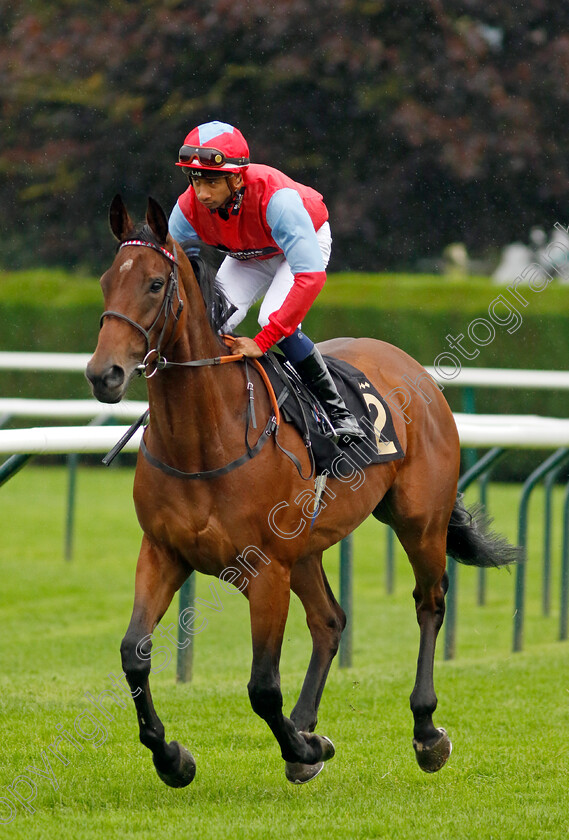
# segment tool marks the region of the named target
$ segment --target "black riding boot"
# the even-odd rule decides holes
[[[294,366],[303,381],[321,403],[329,418],[333,427],[336,436],[366,437],[364,433],[360,428],[354,416],[350,413],[337,389],[330,373],[319,350],[314,346],[309,355],[300,362],[295,362]]]

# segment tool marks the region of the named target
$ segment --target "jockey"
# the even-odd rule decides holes
[[[228,253],[217,273],[217,283],[235,310],[223,327],[231,331],[242,321],[252,304],[264,296],[258,318],[261,329],[254,339],[239,336],[232,346],[232,353],[257,358],[276,344],[322,404],[337,436],[363,437],[363,433],[341,397],[317,347],[300,329],[300,324],[324,284],[331,247],[331,236],[327,210],[320,193],[289,178],[278,170],[261,164],[250,164],[248,146],[241,132],[230,124],[214,121],[197,126],[187,136],[179,152],[178,166],[184,167],[190,186],[178,199],[169,220],[170,234],[180,243],[194,238]]]

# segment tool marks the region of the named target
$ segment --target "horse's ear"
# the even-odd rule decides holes
[[[134,225],[128,214],[121,195],[116,194],[110,206],[109,217],[110,226],[113,233],[118,240],[120,242],[127,238],[128,233],[133,229]]]
[[[147,208],[146,220],[157,239],[160,244],[165,244],[168,234],[168,220],[162,208],[158,202],[149,196]]]

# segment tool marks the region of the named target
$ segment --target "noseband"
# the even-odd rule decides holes
[[[151,326],[147,329],[123,313],[112,310],[107,310],[102,313],[100,321],[101,328],[105,317],[111,316],[125,321],[137,330],[144,336],[146,343],[146,353],[142,364],[138,366],[138,370],[148,378],[154,375],[159,368],[162,359],[160,350],[171,314],[175,325],[178,321],[184,305],[179,296],[178,279],[178,265],[175,244],[173,254],[166,249],[153,243],[138,239],[124,241],[119,245],[119,250],[127,246],[141,246],[150,248],[161,254],[170,262],[172,267],[163,300],[159,310]],[[164,322],[156,347],[151,350],[150,345],[150,336],[163,313],[165,315]],[[150,374],[146,374],[147,359],[156,352],[156,358],[154,370]],[[175,314],[173,308],[173,299],[175,295],[178,300],[178,306]]]

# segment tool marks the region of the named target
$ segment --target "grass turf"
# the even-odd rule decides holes
[[[440,638],[435,675],[439,704],[434,722],[447,728],[455,747],[446,768],[432,776],[422,773],[413,758],[408,697],[413,684],[418,638],[411,595],[412,575],[402,551],[398,550],[394,594],[384,595],[384,529],[371,519],[355,532],[354,663],[349,670],[333,665],[321,706],[319,730],[333,739],[338,753],[313,783],[297,787],[286,782],[278,748],[268,728],[250,709],[246,688],[250,665],[250,633],[246,600],[237,594],[221,594],[222,610],[203,609],[208,624],[195,639],[194,681],[190,684],[175,684],[175,646],[169,645],[170,664],[152,678],[154,699],[169,739],[178,739],[193,752],[199,768],[191,786],[175,791],[158,781],[148,752],[138,741],[134,708],[106,701],[107,717],[88,701],[112,686],[108,674],[120,675],[119,645],[130,615],[139,532],[131,502],[131,470],[80,469],[74,562],[62,561],[66,475],[61,468],[29,466],[2,488],[3,531],[0,553],[2,584],[0,663],[0,717],[3,740],[0,769],[0,836],[19,838],[170,838],[179,834],[213,840],[228,838],[408,838],[565,838],[569,750],[563,739],[569,708],[566,643],[557,643],[558,604],[547,619],[540,616],[540,499],[532,501],[525,651],[511,654],[514,574],[489,572],[486,606],[475,605],[477,571],[460,567],[457,659],[445,663]],[[299,690],[309,656],[309,642],[301,607],[294,598],[284,644],[281,672],[285,709],[290,710]],[[490,489],[490,507],[498,528],[514,540],[519,488],[496,485]],[[26,810],[8,790],[22,774],[37,781],[37,794]],[[326,565],[333,588],[337,591],[338,549],[332,548]],[[210,578],[198,577],[198,596],[210,600]],[[22,781],[15,788],[23,798],[34,796]],[[48,750],[59,736],[60,760]],[[176,604],[161,623],[176,622]],[[80,748],[65,740],[64,732],[73,734]]]

